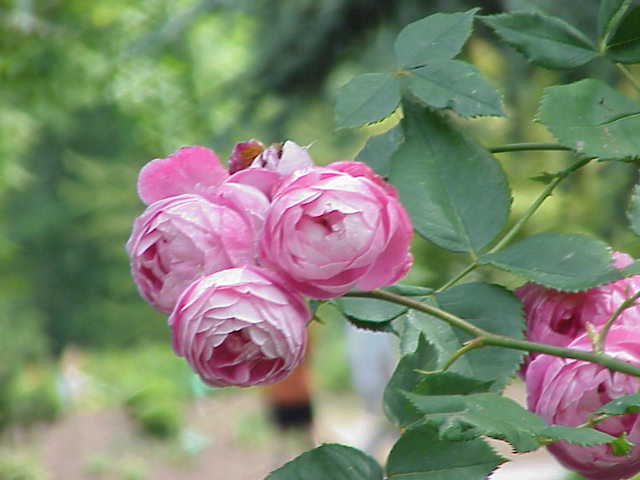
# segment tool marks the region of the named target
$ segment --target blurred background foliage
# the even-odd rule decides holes
[[[134,217],[143,210],[134,188],[138,169],[151,158],[164,157],[186,143],[212,146],[224,161],[235,142],[257,137],[266,143],[290,139],[307,146],[318,163],[353,158],[368,136],[390,128],[398,116],[358,131],[334,131],[333,102],[337,89],[356,74],[393,68],[392,41],[402,26],[436,11],[457,11],[479,6],[483,15],[515,9],[539,9],[562,17],[593,36],[598,0],[572,2],[508,0],[461,1],[439,0],[165,0],[90,2],[83,0],[0,0],[0,251],[0,424],[53,419],[61,407],[56,377],[70,348],[81,348],[86,369],[133,412],[151,432],[170,435],[180,422],[180,411],[171,405],[183,402],[194,387],[182,384],[191,378],[182,361],[171,357],[165,318],[141,301],[130,278],[124,247]],[[596,61],[576,71],[553,72],[529,66],[516,52],[498,42],[487,29],[476,23],[476,33],[463,52],[504,93],[508,119],[479,119],[459,122],[485,144],[553,140],[533,119],[544,86],[591,76],[601,78],[632,96],[629,86],[606,64]],[[532,219],[527,232],[552,230],[589,232],[638,257],[640,247],[627,228],[623,210],[637,175],[632,165],[607,162],[579,172]],[[567,156],[558,152],[500,155],[514,189],[514,216],[522,212],[543,186],[528,177],[563,168]],[[464,266],[466,260],[416,238],[416,265],[406,282],[436,286]],[[330,328],[318,327],[318,378],[326,388],[347,388],[348,378],[342,358],[339,319],[329,318]],[[145,398],[167,398],[160,423]],[[138,391],[142,373],[158,379],[149,391]]]

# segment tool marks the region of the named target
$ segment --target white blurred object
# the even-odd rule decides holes
[[[387,440],[397,437],[398,433],[383,416],[383,396],[385,388],[395,368],[398,358],[397,339],[392,335],[385,333],[372,332],[360,329],[348,324],[346,334],[346,349],[351,371],[351,375],[354,389],[362,400],[364,406],[371,416],[371,420],[367,425],[365,437],[362,448],[369,453],[375,455],[380,447],[385,444]]]
[[[540,462],[536,461],[530,462],[520,462],[516,461],[506,463],[491,475],[491,480],[538,480],[542,479],[549,480],[563,480],[569,472],[557,463],[547,462]]]

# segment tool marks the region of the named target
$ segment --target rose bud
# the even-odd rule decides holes
[[[303,299],[289,290],[286,285],[271,272],[252,266],[224,270],[197,280],[186,289],[178,301],[169,321],[172,330],[173,346],[177,355],[184,357],[205,383],[214,386],[242,386],[261,385],[273,383],[287,376],[302,360],[307,338],[306,325],[311,318],[311,314]]]
[[[229,161],[231,177],[229,181],[236,183],[246,184],[257,188],[270,198],[274,187],[286,176],[297,170],[313,166],[313,162],[306,148],[302,147],[291,141],[287,141],[283,144],[274,144],[265,148],[262,143],[256,140],[251,140],[235,144]]]
[[[610,401],[627,394],[636,393],[640,384],[640,380],[632,376],[609,370],[601,365],[569,358],[564,358],[541,354],[530,363],[526,377],[528,408],[552,424],[578,426],[587,422],[589,414]],[[609,417],[593,427],[615,437],[626,434],[629,441],[635,444],[628,455],[616,456],[609,445],[601,445],[586,447],[559,441],[548,445],[549,451],[564,465],[591,480],[606,480],[627,478],[640,471],[640,416],[636,413]],[[636,327],[619,326],[611,328],[606,339],[605,351],[609,355],[629,363],[640,365],[640,330]],[[587,335],[582,335],[569,344],[572,349],[592,350],[591,342]]]
[[[228,268],[253,263],[255,259],[254,230],[247,218],[228,206],[214,204],[197,195],[186,194],[163,199],[152,204],[134,222],[133,230],[126,246],[130,259],[132,275],[142,296],[158,310],[170,313],[183,290],[197,278]]]
[[[573,293],[554,290],[532,283],[525,284],[514,292],[522,301],[527,321],[527,339],[534,341],[559,346],[566,346],[575,338],[585,333],[587,322],[596,327],[602,326],[616,310],[622,302],[640,289],[640,276],[629,277],[585,291]],[[615,325],[637,325],[640,318],[640,307],[634,306],[622,312],[616,321]],[[613,265],[620,270],[633,262],[633,258],[623,253],[615,252]],[[529,358],[534,358],[538,354],[532,353]]]
[[[173,154],[165,158],[154,159],[145,165],[139,173],[137,188],[139,196],[144,203],[148,205],[156,201],[173,196],[188,193],[194,193],[209,198],[217,186],[228,177],[228,173],[214,152],[204,147],[198,146],[181,147]]]
[[[394,283],[404,276],[411,266],[412,258],[409,249],[413,228],[408,216],[398,199],[375,182],[365,177],[355,177],[343,172],[316,167],[295,172],[281,183],[274,193],[271,208],[267,216],[260,244],[260,258],[263,263],[280,272],[303,295],[318,298],[339,297],[353,288],[368,290]]]

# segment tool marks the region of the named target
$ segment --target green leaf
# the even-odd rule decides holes
[[[430,372],[423,373],[412,392],[423,395],[435,396],[454,395],[465,395],[488,392],[492,386],[492,382],[462,375],[446,370],[448,371]]]
[[[406,26],[399,34],[395,42],[395,51],[399,64],[405,68],[421,65],[436,60],[453,58],[459,53],[472,31],[473,25],[473,18],[478,8],[464,12],[448,14],[436,13]]]
[[[483,255],[479,260],[482,264],[490,264],[501,269],[524,276],[526,279],[553,289],[572,292],[584,290],[622,278],[621,272],[612,266],[611,251],[605,243],[589,236],[578,234],[544,233],[530,236],[495,253]]]
[[[628,217],[631,229],[638,235],[640,235],[640,183],[634,187],[631,195],[629,204],[626,212]]]
[[[445,388],[440,388],[418,393],[404,393],[413,406],[424,415],[420,421],[437,426],[441,437],[449,440],[456,441],[485,436],[506,441],[519,453],[535,450],[541,445],[554,441],[561,440],[585,446],[614,442],[616,438],[591,428],[580,428],[557,425],[549,425],[540,417],[530,412],[514,401],[495,393],[485,392],[478,393],[461,391],[457,394]],[[427,386],[433,380],[426,377],[423,381]],[[420,384],[416,390],[421,391]]]
[[[393,154],[398,148],[403,140],[403,135],[402,130],[399,125],[389,129],[386,133],[369,138],[363,148],[358,154],[354,160],[365,163],[374,169],[377,174],[385,178],[389,176],[391,167],[391,159]]]
[[[331,301],[338,310],[353,324],[357,327],[374,331],[392,331],[391,324],[392,321],[407,311],[407,307],[383,300],[367,298],[349,297],[339,297]],[[393,286],[384,287],[383,290],[420,300],[423,300],[425,296],[430,294],[433,290],[426,288],[417,286],[405,285],[391,285]]]
[[[635,158],[640,156],[640,137],[637,133],[640,129],[640,104],[617,92],[601,81],[592,79],[587,79],[568,85],[547,87],[536,119],[548,128],[559,142],[581,154],[596,156],[603,160]]]
[[[357,76],[340,89],[338,93],[336,107],[336,120],[337,128],[357,127],[384,119],[396,109],[400,101],[400,83],[397,76],[392,73],[371,73]]]
[[[353,324],[357,327],[377,331],[389,331],[391,321],[407,311],[407,307],[381,300],[366,298],[341,297],[333,300],[332,302],[345,317]]]
[[[629,394],[613,400],[607,403],[594,411],[594,414],[619,415],[630,413],[640,413],[640,394]]]
[[[419,413],[408,401],[402,393],[404,391],[413,391],[423,376],[415,370],[422,370],[429,371],[437,368],[438,355],[434,347],[425,340],[424,336],[420,336],[417,349],[412,353],[402,356],[393,374],[386,387],[384,394],[384,410],[386,415],[391,422],[398,425],[408,425],[419,419]]]
[[[386,287],[382,287],[382,290],[388,291],[400,295],[414,297],[423,297],[431,294],[433,291],[432,289],[419,286],[409,285],[396,284]]]
[[[418,410],[424,414],[424,420],[438,425],[442,434],[446,433],[448,440],[458,440],[456,433],[471,430],[472,434],[476,436],[484,435],[509,442],[516,452],[520,453],[536,450],[540,445],[538,438],[539,434],[547,425],[541,418],[525,409],[513,400],[494,393],[480,393],[463,396],[457,395],[430,396],[407,393],[407,397]]]
[[[485,115],[504,116],[500,94],[488,83],[484,77],[473,65],[457,60],[438,60],[429,62],[426,66],[407,71],[408,82],[409,88],[413,94],[426,104],[432,107],[442,109],[449,108],[464,117],[471,117]]]
[[[600,5],[597,22],[597,29],[598,39],[601,41],[605,40],[613,34],[617,28],[619,22],[631,3],[631,0],[601,0]]]
[[[550,425],[540,431],[539,434],[542,440],[563,441],[583,446],[590,446],[614,442],[615,437],[591,428],[581,427],[572,427],[561,425]]]
[[[509,291],[499,286],[480,283],[465,283],[451,288],[437,295],[437,301],[441,308],[472,323],[477,326],[493,333],[518,338],[523,338],[525,321],[520,301]],[[492,391],[500,391],[510,378],[514,376],[525,353],[519,351],[497,347],[484,347],[468,352],[464,356],[472,370],[472,376],[477,379],[494,381]],[[461,345],[471,339],[470,335],[458,329],[453,329]]]
[[[438,368],[442,367],[447,360],[462,346],[452,327],[441,320],[433,317],[422,312],[411,309],[402,317],[402,328],[400,329],[400,347],[402,353],[413,352],[417,347],[418,339],[422,334],[426,339],[437,351],[437,364]],[[473,372],[468,362],[467,358],[463,356],[456,361],[450,368],[449,371],[471,376]],[[435,304],[434,299],[429,299],[428,303]]]
[[[640,274],[640,261],[636,259],[636,261],[622,270],[622,275],[626,277],[629,276],[636,275]]]
[[[597,56],[597,52],[591,41],[581,32],[574,27],[559,18],[547,16],[536,13],[511,13],[479,17],[492,28],[501,38],[520,52],[532,63],[550,69],[568,69],[577,67],[587,63]]]
[[[607,43],[605,53],[607,57],[616,62],[628,64],[640,62],[640,6],[636,6],[626,14],[622,19],[615,32]]]
[[[394,446],[391,451],[388,458],[387,469],[388,480],[483,480],[490,473],[507,460],[496,454],[483,440],[477,439],[468,441],[454,442],[441,439],[435,426],[427,424],[417,428],[406,431]]]
[[[266,480],[365,480],[383,480],[383,470],[376,461],[364,453],[354,448],[337,444],[325,444],[302,454],[267,476]]]
[[[390,180],[397,187],[402,201],[411,216],[414,227],[418,233],[442,247],[450,250],[476,252],[491,242],[503,228],[507,220],[511,200],[506,178],[498,162],[483,148],[451,125],[439,114],[421,109],[412,104],[403,104],[404,116],[402,124],[405,134],[405,141],[393,156]]]

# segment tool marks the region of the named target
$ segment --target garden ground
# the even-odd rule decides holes
[[[30,431],[14,430],[3,439],[5,455],[21,452],[18,458],[39,466],[44,478],[52,480],[145,480],[205,480],[253,480],[262,479],[274,467],[298,453],[294,437],[283,439],[274,432],[267,419],[258,392],[235,392],[198,399],[188,410],[181,432],[172,440],[162,441],[141,434],[122,408],[111,408],[71,412],[52,425],[36,427]],[[316,442],[341,442],[363,447],[377,420],[361,410],[357,397],[349,393],[339,394],[332,393],[316,400],[317,422],[314,434]],[[562,479],[564,472],[543,450],[532,454],[522,455],[494,475],[494,480]],[[510,388],[510,396],[522,399],[523,393],[520,385]],[[392,442],[391,437],[378,449],[381,460]],[[495,443],[503,455],[514,457],[505,446]]]

